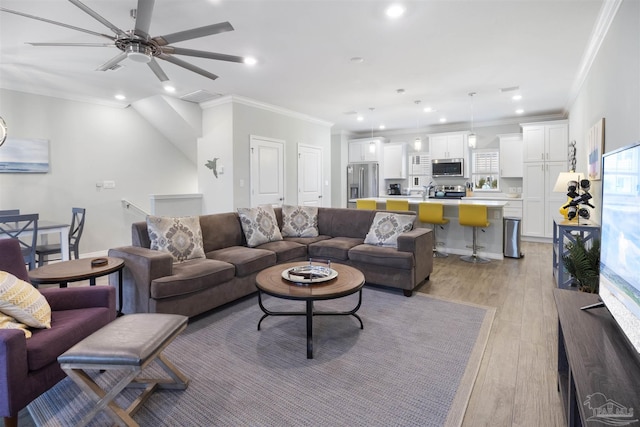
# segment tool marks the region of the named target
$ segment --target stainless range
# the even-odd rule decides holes
[[[462,185],[435,185],[433,192],[429,194],[429,198],[455,199],[460,199],[466,196],[466,187]]]

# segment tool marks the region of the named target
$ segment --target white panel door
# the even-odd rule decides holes
[[[254,136],[251,136],[250,142],[251,206],[254,207],[266,204],[270,204],[275,206],[280,205],[284,202],[284,141]]]
[[[309,206],[323,206],[322,182],[323,180],[322,169],[322,161],[323,155],[322,148],[300,144],[298,146],[298,204]]]

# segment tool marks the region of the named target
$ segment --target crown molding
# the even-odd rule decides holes
[[[200,104],[203,110],[230,103],[235,103],[256,108],[297,119],[327,127],[331,127],[335,124],[314,117],[281,107],[252,99],[236,95],[228,95],[217,99],[205,102]]]

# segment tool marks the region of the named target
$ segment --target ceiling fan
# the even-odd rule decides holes
[[[217,80],[218,76],[201,68],[180,59],[173,55],[181,55],[240,63],[247,62],[247,58],[231,55],[177,47],[170,44],[183,41],[235,30],[229,22],[223,22],[160,36],[152,37],[148,34],[155,0],[138,0],[136,9],[131,11],[136,23],[133,30],[125,31],[117,27],[99,14],[78,0],[68,0],[73,4],[111,30],[115,35],[108,35],[21,12],[0,7],[0,11],[14,14],[97,36],[109,39],[112,43],[27,43],[36,46],[68,46],[91,47],[117,47],[121,52],[97,68],[98,72],[115,68],[122,61],[127,58],[135,62],[146,63],[161,82],[169,82],[169,79],[157,62],[156,58],[164,60],[213,80]]]

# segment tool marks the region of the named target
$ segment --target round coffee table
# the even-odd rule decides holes
[[[96,278],[117,272],[118,274],[118,296],[119,300],[118,315],[121,315],[122,305],[122,271],[124,267],[124,260],[120,258],[110,257],[100,257],[100,260],[104,258],[107,262],[105,265],[93,266],[91,262],[97,258],[85,258],[53,263],[42,266],[28,272],[30,280],[34,285],[45,284],[58,284],[62,288],[67,287],[68,283],[85,280],[89,280],[91,286],[95,286],[96,282]]]
[[[337,277],[328,281],[301,285],[282,278],[282,272],[290,268],[308,264],[308,262],[294,262],[270,267],[260,272],[256,278],[256,285],[258,289],[258,299],[259,305],[264,314],[258,323],[257,329],[260,330],[261,323],[267,316],[306,316],[307,336],[307,359],[313,359],[313,316],[324,315],[349,315],[354,317],[359,321],[361,330],[363,327],[362,319],[356,313],[360,308],[362,300],[362,289],[365,282],[364,275],[359,270],[345,265],[332,263],[330,267],[338,273]],[[262,302],[262,292],[275,297],[285,299],[306,301],[306,310],[302,312],[277,312],[266,309]],[[358,304],[350,311],[314,311],[314,301],[334,299],[350,295],[359,292]]]

